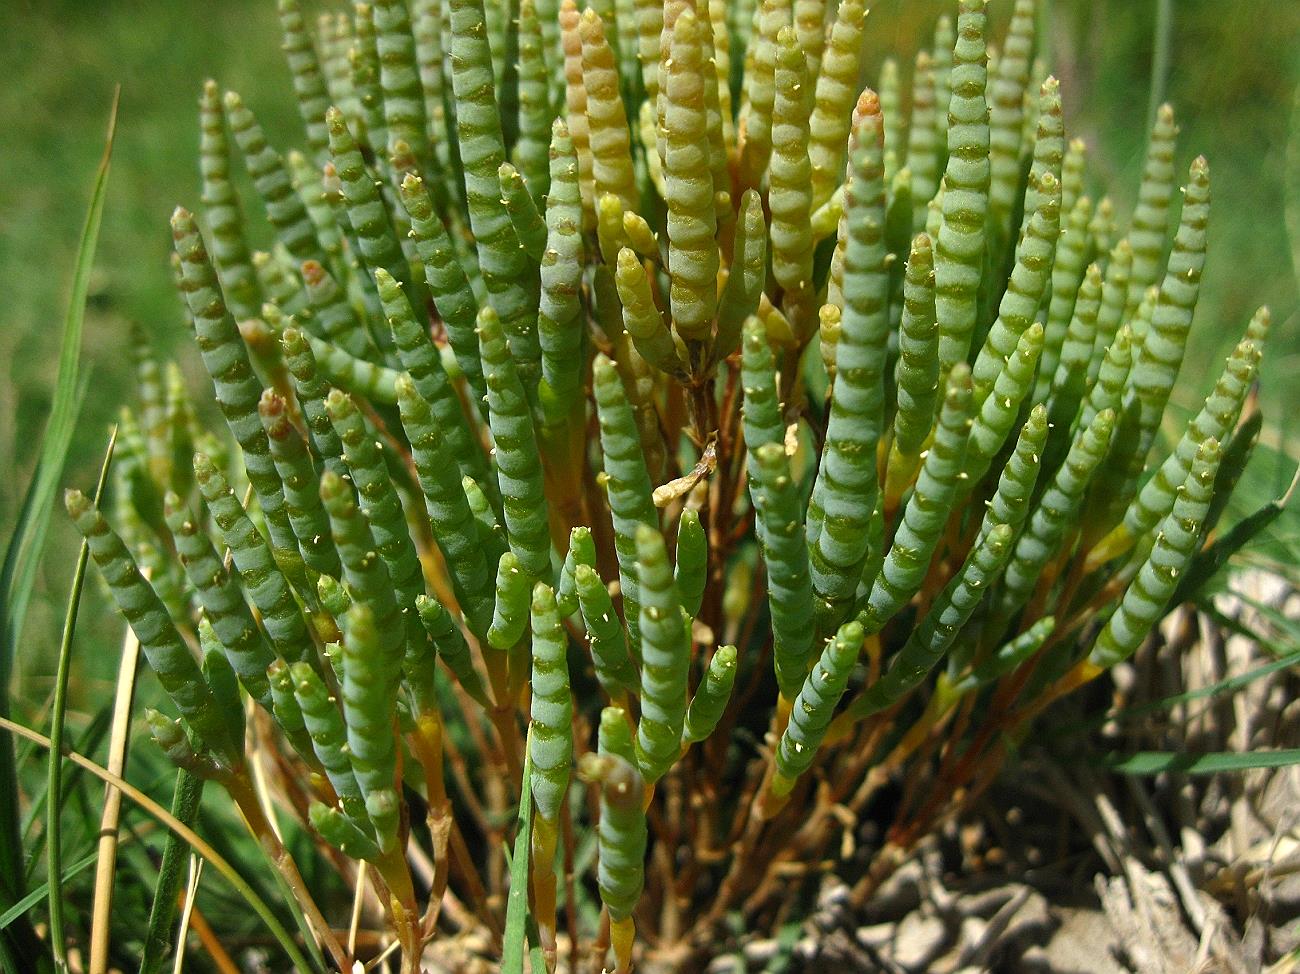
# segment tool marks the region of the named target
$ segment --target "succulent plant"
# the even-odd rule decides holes
[[[471,905],[456,916],[499,944],[502,822],[530,789],[532,914],[546,965],[555,965],[561,929],[628,971],[646,942],[676,963],[706,954],[730,912],[761,924],[867,805],[883,775],[907,773],[916,781],[855,891],[865,898],[912,845],[996,774],[1006,746],[1047,705],[1130,656],[1179,595],[1188,568],[1223,557],[1210,535],[1255,430],[1240,423],[1269,324],[1262,309],[1172,451],[1160,444],[1205,265],[1210,183],[1205,159],[1193,161],[1177,208],[1173,110],[1160,110],[1129,232],[1089,196],[1084,144],[1066,141],[1058,84],[1033,61],[1035,0],[1018,0],[995,66],[983,0],[962,0],[918,58],[908,96],[892,59],[864,90],[862,2],[619,0],[579,11],[573,0],[373,0],[307,28],[297,0],[278,1],[306,146],[282,155],[236,93],[202,90],[201,211],[172,216],[179,288],[235,452],[222,432],[200,430],[183,392],[142,349],[140,422],[125,423],[107,519],[74,491],[67,506],[181,719],[149,719],[168,755],[234,796],[340,970],[351,962],[256,806],[232,681],[270,718],[302,815],[336,863],[365,859],[410,971],[436,928],[444,895]],[[264,215],[277,241],[269,253],[254,253],[245,224]],[[426,842],[433,880],[413,879],[407,850]],[[259,201],[239,200],[229,172],[245,166]],[[575,836],[595,832],[597,863],[575,858]],[[603,916],[581,905],[598,889]]]

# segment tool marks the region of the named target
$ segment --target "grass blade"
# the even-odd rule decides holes
[[[31,891],[12,907],[0,915],[0,931],[8,928],[17,918],[25,913],[46,897],[48,889],[48,883],[40,885]],[[91,852],[75,862],[72,866],[68,867],[61,877],[61,882],[66,883],[88,869],[96,860],[99,855],[95,852]]]
[[[1170,710],[1183,704],[1234,692],[1276,671],[1300,665],[1300,649],[1249,671],[1211,683],[1203,687],[1125,708],[1115,712],[1105,712],[1072,724],[1050,734],[1053,738],[1093,730],[1113,721],[1117,722],[1130,721],[1156,712]]]
[[[165,827],[177,834],[194,850],[215,868],[264,923],[297,970],[305,972],[322,971],[322,967],[308,962],[297,944],[267,904],[252,887],[217,850],[188,826],[180,822],[158,803],[130,783],[76,752],[67,752],[66,757],[107,784],[119,790]],[[46,749],[50,747],[50,740],[40,733],[6,718],[0,718],[0,728]]]
[[[526,743],[520,793],[521,797],[517,822],[517,830],[510,868],[510,877],[501,971],[505,974],[522,974],[527,941],[528,895],[532,805],[531,778],[531,747]]]
[[[1196,775],[1236,772],[1265,768],[1281,768],[1300,763],[1300,748],[1244,752],[1212,752],[1206,753],[1170,752],[1139,752],[1126,757],[1111,756],[1102,762],[1107,769],[1118,773],[1136,775],[1150,775],[1168,772]]]
[[[141,974],[154,974],[161,969],[172,943],[171,930],[176,914],[179,890],[184,877],[184,868],[187,856],[185,842],[174,832],[168,834],[164,847],[159,873],[159,878],[151,907],[139,969]],[[178,772],[171,810],[177,820],[190,826],[196,817],[204,783],[202,779],[182,770]]]
[[[1147,125],[1147,132],[1154,126],[1159,107],[1165,100],[1170,64],[1171,43],[1173,12],[1173,0],[1156,0],[1156,16],[1153,34],[1153,49]]]
[[[9,679],[48,526],[53,503],[77,415],[79,358],[89,280],[106,196],[107,180],[116,124],[118,100],[116,91],[109,117],[108,131],[79,245],[67,315],[64,324],[56,387],[36,467],[0,571],[0,716],[7,716]],[[12,743],[7,735],[0,735],[0,895],[6,903],[17,899],[22,893],[22,851],[18,836],[17,786]]]
[[[82,540],[69,595],[60,647],[51,715],[50,748],[47,770],[47,799],[46,848],[50,933],[50,944],[56,969],[64,972],[67,968],[66,949],[63,926],[62,856],[61,838],[62,788],[62,749],[73,639],[89,556],[89,544]],[[95,492],[95,506],[99,505],[112,459],[117,435],[115,427],[110,435]]]
[[[1284,192],[1284,216],[1287,234],[1289,238],[1295,279],[1300,284],[1300,85],[1297,85],[1293,97],[1288,139],[1285,152],[1286,160],[1285,170],[1287,174]]]

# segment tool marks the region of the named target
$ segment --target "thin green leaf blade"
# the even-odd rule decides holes
[[[6,929],[18,918],[34,907],[47,896],[49,885],[44,883],[35,888],[0,916],[0,930]],[[65,884],[83,872],[96,862],[100,853],[96,850],[79,859],[65,870],[59,881]]]
[[[56,967],[60,972],[67,969],[66,947],[63,930],[62,847],[62,751],[73,640],[89,555],[89,543],[82,540],[69,594],[60,646],[51,714],[50,747],[47,768],[46,852],[49,900],[50,943]],[[115,427],[110,435],[94,496],[96,507],[100,504],[116,444],[117,432]]]
[[[44,545],[56,493],[79,409],[79,357],[91,271],[103,213],[116,124],[119,92],[115,92],[109,116],[108,130],[78,248],[68,309],[64,323],[58,371],[50,413],[33,476],[0,571],[0,691],[0,716],[8,716],[8,687],[13,661],[36,578],[36,570]],[[17,782],[12,741],[8,734],[0,734],[0,906],[12,904],[22,896],[23,853],[18,834]],[[32,940],[30,931],[19,930],[16,935],[27,947]]]
[[[521,797],[517,821],[517,830],[510,868],[510,877],[501,971],[505,974],[523,974],[527,942],[528,896],[532,806],[531,776],[532,772],[530,741],[526,748],[520,788]]]
[[[1112,756],[1103,760],[1103,766],[1114,772],[1133,775],[1150,775],[1168,772],[1190,775],[1229,773],[1268,768],[1281,768],[1300,763],[1300,748],[1243,752],[1215,752],[1203,753],[1179,752],[1140,752],[1124,757]]]

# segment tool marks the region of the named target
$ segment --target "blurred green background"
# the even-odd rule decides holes
[[[131,396],[130,326],[138,323],[165,354],[177,354],[198,391],[203,389],[169,277],[167,217],[175,203],[197,204],[196,97],[206,76],[241,92],[279,148],[298,143],[301,132],[280,52],[273,0],[224,0],[218,5],[182,0],[5,0],[0,5],[0,62],[7,69],[0,95],[0,277],[5,283],[0,314],[0,532],[8,539],[48,409],[71,268],[115,83],[123,85],[119,129],[86,329],[83,360],[93,376],[64,481],[90,486],[115,408]],[[1276,495],[1289,480],[1300,450],[1291,416],[1298,404],[1290,374],[1300,363],[1296,276],[1284,218],[1285,153],[1300,60],[1300,3],[1295,0],[1174,0],[1166,96],[1179,111],[1181,169],[1199,152],[1209,157],[1214,183],[1211,252],[1187,365],[1173,404],[1187,410],[1197,404],[1253,309],[1263,302],[1273,307],[1275,327],[1263,370],[1266,445],[1256,456],[1237,506],[1238,513]],[[1156,0],[1045,0],[1044,21],[1052,69],[1062,80],[1068,132],[1088,140],[1093,194],[1110,193],[1125,220],[1136,193],[1148,112]],[[57,511],[17,673],[19,698],[38,708],[48,692],[61,610],[75,549],[72,531]],[[956,6],[939,0],[880,0],[869,15],[870,79],[884,54],[896,51],[907,77],[912,53],[927,41],[936,13]],[[84,703],[110,678],[120,629],[109,624],[96,583],[83,607],[76,697]],[[1293,512],[1263,552],[1280,561],[1299,548]],[[995,37],[1005,28],[1010,0],[993,0],[990,14]]]

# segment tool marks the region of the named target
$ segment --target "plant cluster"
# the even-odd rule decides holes
[[[285,48],[306,133],[305,149],[281,154],[237,95],[207,84],[201,98],[202,221],[183,208],[173,214],[176,282],[232,439],[201,429],[178,377],[141,350],[139,414],[124,414],[107,515],[75,490],[66,505],[180,718],[148,714],[151,734],[186,775],[223,786],[287,883],[312,937],[341,971],[352,959],[263,812],[266,788],[317,837],[320,854],[376,896],[408,971],[438,930],[468,931],[522,965],[524,904],[541,965],[564,955],[627,971],[644,952],[686,967],[706,956],[730,917],[760,927],[791,911],[863,819],[885,826],[868,862],[845,868],[863,901],[918,841],[986,787],[1044,707],[1130,656],[1165,613],[1230,554],[1237,537],[1210,538],[1259,431],[1248,402],[1269,320],[1256,314],[1201,409],[1160,447],[1204,268],[1210,185],[1205,159],[1193,161],[1179,202],[1173,110],[1159,110],[1131,223],[1122,233],[1108,200],[1089,196],[1085,144],[1066,139],[1058,85],[1034,59],[1035,0],[1019,0],[995,56],[982,0],[963,0],[916,59],[908,92],[892,59],[864,90],[862,0],[601,0],[581,12],[573,0],[374,0],[307,26],[297,0],[279,0]],[[230,166],[242,159],[277,243],[252,253]]]

